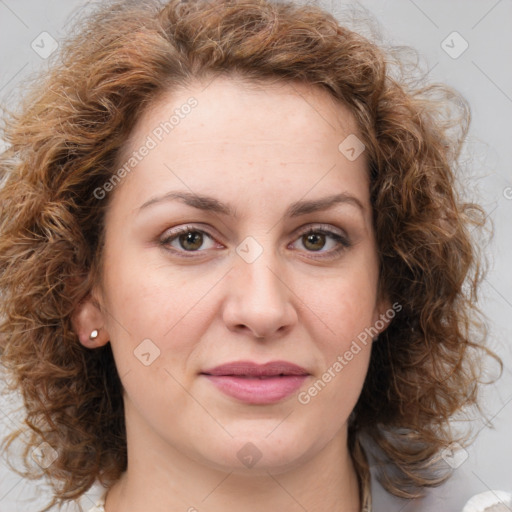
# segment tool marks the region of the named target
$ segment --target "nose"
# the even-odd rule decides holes
[[[246,333],[257,338],[270,338],[287,333],[296,322],[298,318],[294,302],[294,293],[276,259],[271,256],[267,256],[271,251],[266,250],[253,262],[249,263],[237,257],[233,268],[228,275],[228,296],[223,312],[223,318],[226,326],[233,332]]]

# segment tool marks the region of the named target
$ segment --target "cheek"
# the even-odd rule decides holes
[[[132,258],[127,258],[125,254],[116,267],[112,267],[105,281],[105,288],[109,291],[105,301],[108,312],[108,329],[111,336],[111,343],[120,376],[132,370],[139,372],[144,361],[154,361],[143,371],[158,372],[184,364],[208,325],[213,307],[205,300],[218,277],[199,278],[187,272],[171,272],[160,264],[156,266],[146,261],[142,262]],[[139,357],[149,352],[149,356]],[[206,311],[208,304],[211,310]]]
[[[311,310],[319,313],[317,318],[314,314],[310,317],[316,328],[314,335],[316,345],[322,354],[318,372],[310,385],[303,390],[298,397],[299,401],[306,409],[313,408],[316,413],[325,417],[331,425],[336,425],[347,420],[359,397],[367,374],[372,345],[372,336],[365,331],[372,325],[376,295],[375,284],[372,278],[366,272],[355,272],[338,280],[329,293],[317,293],[312,297]],[[330,432],[333,427],[326,425],[325,429]]]
[[[152,271],[145,265],[140,264],[138,269],[128,263],[120,265],[109,275],[108,285],[109,334],[116,367],[126,394],[135,408],[147,415],[156,414],[165,416],[164,410],[173,410],[185,407],[189,398],[178,382],[184,382],[183,375],[188,357],[193,350],[201,328],[194,313],[195,293],[185,286],[172,280],[157,279],[158,273]],[[174,289],[181,289],[181,293],[175,293]],[[172,422],[172,416],[166,419]]]
[[[160,267],[146,260],[141,261],[142,257],[131,257],[125,253],[118,258],[119,264],[112,268],[106,280],[106,288],[108,292],[108,306],[117,321],[112,323],[113,329],[118,329],[120,324],[136,338],[153,336],[159,340],[171,329],[178,319],[184,317],[191,301],[197,295],[195,286],[187,281],[186,277],[178,272],[170,273],[160,262]]]
[[[350,268],[345,272],[341,272],[339,277],[329,279],[320,287],[313,287],[308,304],[312,311],[318,314],[318,322],[324,325],[324,331],[328,332],[329,344],[333,350],[342,349],[367,328],[371,326],[374,318],[377,295],[377,283],[376,274],[368,267],[361,266]]]

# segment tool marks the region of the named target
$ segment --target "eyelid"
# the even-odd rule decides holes
[[[179,236],[188,232],[199,232],[208,237],[217,244],[216,235],[211,234],[209,230],[203,228],[201,224],[185,224],[166,230],[163,235],[158,238],[158,244],[171,253],[184,257],[194,257],[194,254],[199,254],[207,251],[203,250],[192,251],[178,250],[169,248],[170,243],[175,240]]]
[[[331,234],[335,234],[341,237],[347,238],[348,240],[348,236],[340,229],[328,224],[316,223],[312,223],[300,228],[295,232],[295,236],[304,235],[311,231],[316,232],[325,232]]]
[[[310,233],[321,233],[331,237],[338,243],[338,248],[328,251],[304,251],[308,254],[324,254],[327,256],[307,256],[314,259],[327,259],[335,257],[345,250],[352,246],[350,239],[342,230],[331,225],[319,223],[311,223],[294,231],[292,244],[296,242],[301,237]],[[219,243],[216,239],[218,237],[210,232],[210,228],[203,228],[201,224],[186,224],[166,230],[162,236],[158,239],[159,244],[166,250],[181,257],[197,257],[197,255],[208,251],[210,249],[190,251],[170,249],[169,244],[182,234],[189,232],[199,232],[213,240],[214,242]]]
[[[333,259],[337,257],[343,252],[352,247],[352,243],[348,235],[338,228],[333,227],[332,225],[320,224],[311,224],[297,231],[295,235],[294,243],[302,237],[310,233],[321,233],[331,237],[336,241],[338,245],[335,249],[328,251],[305,251],[305,253],[312,256],[305,256],[311,259],[320,260],[324,259],[325,260]],[[320,256],[314,256],[316,254],[320,254]]]

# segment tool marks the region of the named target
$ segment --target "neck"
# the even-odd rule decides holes
[[[133,512],[143,510],[155,512],[181,511],[186,512],[232,512],[242,510],[249,512],[284,509],[288,512],[360,512],[358,479],[347,446],[347,432],[345,428],[338,432],[325,446],[311,451],[287,466],[267,467],[258,464],[244,471],[237,467],[218,467],[195,459],[171,444],[149,428],[141,418],[131,417],[127,424],[128,462],[127,469],[106,495],[105,512]]]

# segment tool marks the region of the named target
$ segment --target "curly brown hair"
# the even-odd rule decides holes
[[[476,294],[482,278],[483,259],[470,233],[486,225],[483,208],[463,200],[456,183],[457,160],[469,125],[469,109],[464,99],[450,87],[409,82],[396,57],[357,33],[341,26],[336,18],[317,7],[265,0],[172,0],[163,6],[157,1],[108,2],[78,23],[77,33],[65,41],[50,71],[36,81],[17,112],[5,117],[4,139],[11,145],[0,157],[0,335],[9,391],[22,391],[27,428],[12,433],[3,441],[7,448],[23,433],[28,435],[24,456],[27,478],[51,477],[55,497],[49,506],[78,498],[97,480],[110,487],[127,468],[127,452],[122,387],[109,344],[91,351],[80,344],[70,316],[101,276],[104,218],[111,196],[99,201],[94,194],[117,170],[120,154],[138,118],[161,94],[201,79],[211,79],[222,74],[256,82],[297,80],[323,89],[349,109],[357,121],[369,163],[371,201],[380,263],[380,291],[403,308],[375,343],[364,388],[351,418],[349,444],[356,463],[367,469],[363,442],[379,463],[381,481],[388,491],[402,497],[419,496],[423,487],[439,484],[446,476],[435,463],[441,450],[455,441],[467,442],[450,430],[450,418],[470,406],[478,406],[478,391],[482,376],[482,353],[496,357],[485,345],[485,329]],[[58,459],[38,473],[26,464],[30,451],[44,440],[58,452]]]

